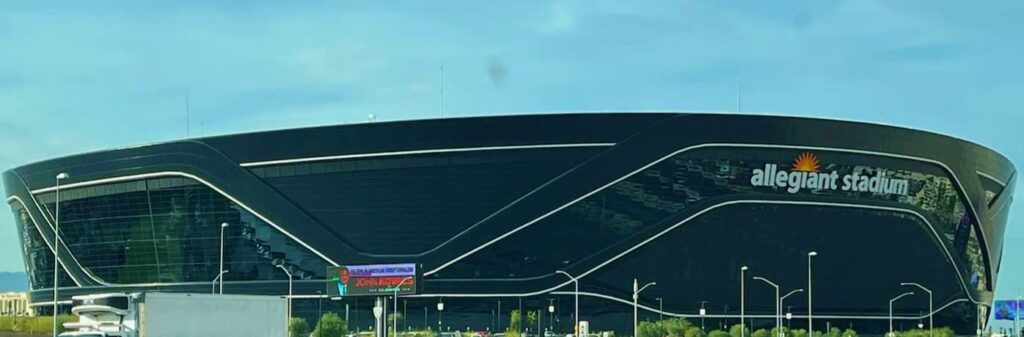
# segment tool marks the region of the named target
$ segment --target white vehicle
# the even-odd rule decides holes
[[[73,296],[73,313],[79,317],[79,321],[64,323],[65,331],[59,337],[128,337],[229,336],[286,336],[287,322],[286,300],[280,297],[264,296],[163,293],[120,293]]]

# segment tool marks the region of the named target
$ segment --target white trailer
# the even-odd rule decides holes
[[[72,312],[79,316],[79,322],[65,323],[65,327],[74,331],[65,332],[60,336],[116,336],[131,337],[268,336],[275,337],[286,336],[287,322],[287,303],[284,298],[267,296],[166,293],[134,293],[130,294],[104,294],[76,296]]]

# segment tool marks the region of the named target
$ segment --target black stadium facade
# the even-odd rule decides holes
[[[935,326],[950,326],[965,335],[986,324],[999,268],[1016,168],[1005,157],[981,145],[933,133],[880,125],[819,119],[719,114],[643,113],[600,113],[462,118],[330,126],[201,138],[81,154],[25,165],[2,174],[23,249],[34,304],[45,314],[52,304],[53,230],[58,201],[57,174],[69,173],[59,184],[60,301],[77,294],[119,291],[209,292],[218,273],[222,222],[224,227],[224,293],[288,295],[287,269],[295,278],[295,314],[314,318],[319,311],[349,312],[352,329],[366,329],[372,320],[369,297],[329,298],[324,291],[327,267],[352,264],[415,263],[423,274],[417,281],[418,294],[400,297],[401,329],[506,330],[511,310],[542,311],[536,326],[564,333],[573,331],[575,284],[558,270],[579,277],[580,318],[590,322],[590,331],[613,330],[619,335],[632,335],[632,281],[657,282],[639,295],[640,320],[677,316],[700,322],[699,309],[704,305],[707,330],[738,324],[741,304],[741,279],[745,279],[745,315],[756,328],[774,326],[775,289],[752,277],[763,277],[779,285],[783,293],[803,288],[781,304],[793,328],[807,328],[808,294],[812,295],[814,328],[841,327],[872,334],[888,329],[889,299],[909,290],[917,293],[895,302],[896,329],[927,325],[928,294],[902,282],[916,282],[933,291]]]

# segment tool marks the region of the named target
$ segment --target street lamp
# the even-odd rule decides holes
[[[220,257],[219,270],[224,270],[224,234],[225,230],[228,226],[228,223],[225,222],[221,224],[220,241]],[[221,278],[219,282],[220,282],[220,294],[224,293],[223,292],[223,278]]]
[[[794,294],[805,291],[802,289],[796,289],[792,291],[781,297],[779,301],[780,309],[781,311],[781,308],[784,304],[784,300],[788,297]],[[791,314],[787,314],[787,319],[791,319]]]
[[[908,296],[915,294],[912,292],[907,292],[892,298],[889,302],[889,337],[893,336],[893,303],[899,299]]]
[[[220,280],[223,276],[225,274],[229,272],[228,270],[221,270],[215,278],[211,283],[211,294],[216,294],[217,292],[217,288],[218,280]],[[222,287],[221,289],[221,294],[222,292]]]
[[[61,180],[69,178],[69,174],[62,172],[56,175],[55,206],[54,239],[53,243],[54,253],[54,265],[53,288],[53,336],[57,337],[58,294],[59,249],[60,201],[60,184]]]
[[[753,279],[762,281],[766,283],[775,288],[776,294],[775,292],[776,304],[775,309],[777,333],[779,333],[781,337],[781,321],[780,312],[781,312],[780,305],[780,300],[779,293],[780,289],[778,285],[762,277],[754,277]]]
[[[394,310],[395,312],[393,316],[393,321],[394,337],[398,337],[398,326],[397,322],[398,316],[398,293],[400,288],[405,282],[413,279],[412,275],[402,279],[398,285],[394,289]]]
[[[745,271],[749,270],[748,266],[743,266],[740,268],[741,272],[740,282],[741,294],[740,322],[741,332],[741,337],[745,337],[745,275]]]
[[[812,304],[812,270],[811,265],[812,258],[819,254],[815,251],[811,251],[807,254],[808,256],[808,284],[807,288],[808,292],[808,332],[810,337],[813,337],[813,327]]]
[[[904,282],[900,284],[903,286],[915,286],[923,290],[928,293],[929,301],[929,337],[934,337],[933,332],[933,313],[934,315],[933,306],[933,295],[931,290],[917,283],[909,282]]]
[[[556,272],[564,275],[570,278],[574,282],[575,286],[574,294],[575,298],[575,315],[574,336],[579,337],[579,283],[577,278],[562,270],[557,270]]]
[[[656,282],[652,282],[648,283],[641,287],[639,287],[637,279],[633,279],[633,293],[632,297],[634,306],[633,311],[634,324],[633,328],[634,332],[634,337],[637,337],[638,327],[638,299],[639,293],[645,289],[650,286],[656,285]]]
[[[292,303],[293,289],[293,285],[292,281],[293,281],[292,275],[286,268],[279,264],[275,266],[281,269],[288,276],[289,282],[288,305],[288,311],[287,313],[290,320],[292,313]]]

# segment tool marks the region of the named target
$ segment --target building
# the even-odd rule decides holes
[[[460,118],[330,126],[202,138],[87,153],[28,164],[2,175],[23,246],[33,301],[40,312],[50,312],[53,271],[52,224],[57,216],[57,173],[71,175],[60,181],[60,300],[76,294],[140,290],[207,292],[218,275],[222,233],[226,293],[288,294],[288,281],[280,265],[295,275],[296,314],[315,318],[319,311],[344,311],[355,330],[369,327],[371,300],[364,298],[325,299],[325,271],[328,266],[370,263],[416,263],[422,272],[418,294],[401,298],[402,328],[506,330],[511,310],[542,311],[535,326],[560,332],[573,331],[573,283],[558,270],[580,277],[580,318],[590,322],[591,331],[608,330],[631,336],[633,280],[658,283],[639,294],[641,320],[680,316],[713,328],[739,323],[743,280],[745,317],[754,328],[774,326],[776,290],[752,277],[762,277],[780,285],[782,294],[801,288],[781,305],[794,329],[807,327],[808,303],[813,305],[814,328],[842,327],[870,333],[887,330],[889,299],[909,290],[918,292],[894,303],[897,329],[927,324],[929,298],[920,289],[900,283],[917,282],[934,293],[935,323],[967,334],[986,324],[998,273],[1015,169],[1008,159],[986,147],[938,134],[889,126],[820,119],[720,114],[640,113],[602,113]]]
[[[29,305],[27,293],[19,292],[7,292],[3,293],[0,293],[0,317],[5,316],[31,316],[32,314],[31,308]]]

